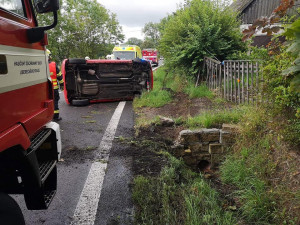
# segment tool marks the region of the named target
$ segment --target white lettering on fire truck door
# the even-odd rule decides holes
[[[1,55],[5,55],[6,59],[7,69],[7,74],[0,74],[0,94],[6,92],[46,82],[49,76],[48,73],[48,65],[46,56],[43,50],[28,49],[24,48],[0,45],[0,49]]]

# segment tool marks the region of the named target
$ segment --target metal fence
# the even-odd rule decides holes
[[[218,91],[223,97],[229,101],[235,102],[239,104],[244,103],[255,103],[261,102],[263,98],[262,91],[262,86],[263,78],[262,80],[261,61],[239,60],[226,60],[222,62],[215,60],[211,58],[205,58],[204,62],[207,78],[207,84],[210,90]]]

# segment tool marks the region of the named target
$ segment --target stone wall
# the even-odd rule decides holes
[[[222,129],[201,129],[192,131],[190,130],[185,130],[181,131],[178,138],[175,143],[172,147],[172,153],[177,157],[182,157],[185,163],[190,166],[194,168],[201,167],[201,162],[204,165],[208,165],[213,168],[218,167],[220,163],[224,158],[225,153],[225,149],[227,149],[234,144],[239,130],[238,126],[229,124],[223,124]]]

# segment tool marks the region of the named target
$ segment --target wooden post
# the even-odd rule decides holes
[[[223,83],[224,87],[223,87],[224,89],[223,92],[224,90],[223,94],[223,98],[227,99],[226,98],[226,64],[228,63],[224,62],[224,74]]]
[[[254,105],[254,91],[253,88],[254,90],[253,82],[253,78],[254,80],[253,76],[254,70],[253,66],[253,62],[251,62],[251,90],[252,102]]]
[[[215,64],[216,63],[212,62],[213,68],[212,66],[213,74],[212,72],[213,78],[213,89],[215,89],[215,85],[216,81],[215,72],[216,71]]]
[[[227,99],[229,102],[230,98],[230,90],[229,89],[230,85],[229,80],[230,68],[230,64],[231,63],[227,62]]]
[[[256,102],[257,106],[259,103],[259,66],[257,61],[256,63],[256,100],[257,104]]]
[[[233,100],[233,63],[232,61],[230,67],[231,65],[231,74],[230,72],[231,79],[231,83],[230,85],[231,87],[230,86],[231,90],[230,98],[232,102]]]
[[[220,64],[218,65],[219,69],[219,91],[221,95],[223,95],[222,84],[222,64]]]
[[[245,67],[244,69],[245,65],[243,60],[242,65],[242,103],[245,103],[245,99],[244,86],[244,79]]]
[[[237,89],[236,85],[237,87],[236,79],[237,75],[236,66],[236,61],[234,61],[234,79],[233,80],[234,84],[233,82],[234,88],[234,96],[235,100],[234,98],[235,103],[237,103]]]
[[[247,73],[246,77],[247,81],[246,80],[247,84],[247,88],[246,86],[247,90],[247,104],[249,104],[249,61],[247,61]]]
[[[237,93],[238,97],[238,103],[240,104],[241,103],[241,99],[240,86],[240,62],[238,62],[238,77],[237,81],[238,89],[238,95]]]

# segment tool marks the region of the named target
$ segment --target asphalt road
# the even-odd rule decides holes
[[[27,210],[22,196],[13,196],[19,204],[23,212],[25,219],[27,225],[49,225],[82,224],[109,225],[118,224],[133,224],[133,205],[131,200],[130,185],[132,181],[132,173],[131,171],[132,159],[126,152],[131,150],[122,145],[116,137],[130,137],[133,135],[134,115],[132,108],[132,102],[123,102],[125,108],[119,109],[119,119],[111,119],[116,116],[116,109],[120,107],[119,102],[92,104],[85,107],[75,107],[67,105],[64,100],[63,95],[61,93],[60,108],[60,112],[62,119],[59,123],[61,128],[62,144],[62,158],[58,165],[58,184],[57,193],[53,201],[48,210],[34,211]],[[96,164],[105,169],[101,172],[95,171],[102,176],[97,180],[92,172]],[[84,205],[91,203],[80,203],[86,198],[85,193],[91,194],[90,198],[95,202],[92,206]],[[92,184],[98,188],[89,188],[89,178],[92,178]],[[103,157],[103,152],[102,145],[108,147]],[[100,195],[99,200],[95,201],[96,195]],[[87,209],[87,214],[80,214]],[[84,219],[87,216],[91,218],[87,220]],[[110,127],[115,126],[115,129]]]

